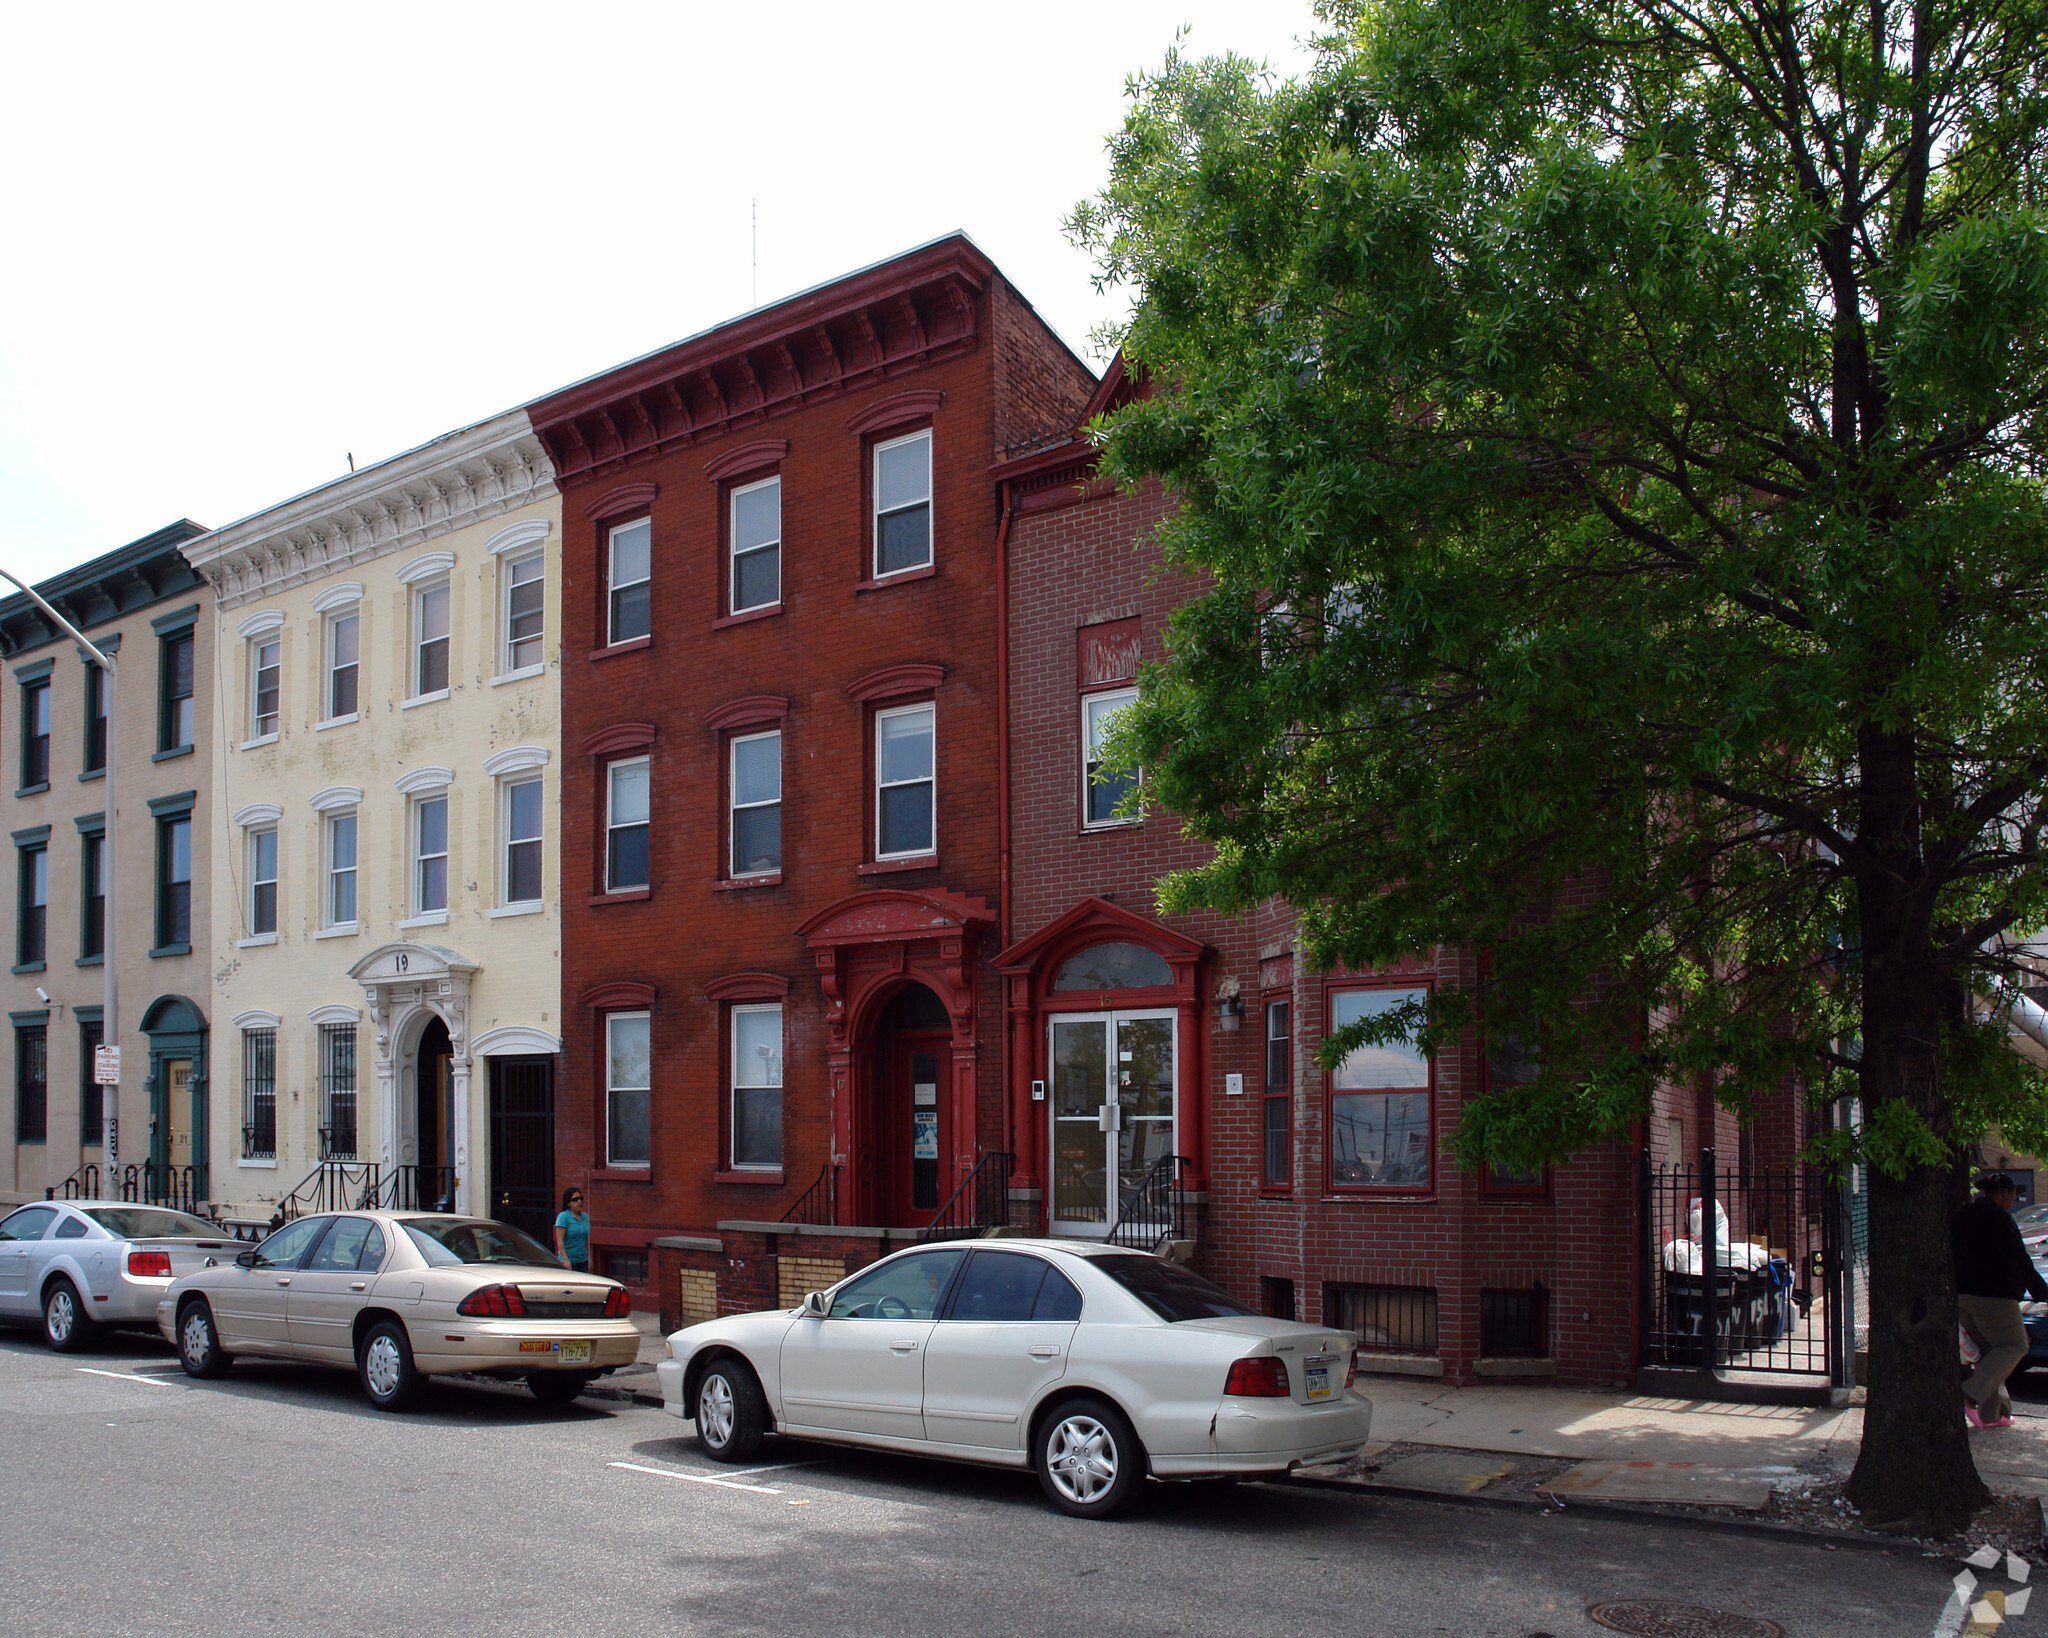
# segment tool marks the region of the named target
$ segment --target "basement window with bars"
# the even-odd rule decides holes
[[[1548,1310],[1546,1289],[1539,1283],[1528,1289],[1482,1289],[1480,1293],[1481,1338],[1480,1353],[1482,1357],[1543,1358],[1548,1356]]]
[[[1438,1295],[1434,1287],[1332,1284],[1326,1288],[1325,1313],[1327,1322],[1357,1334],[1364,1351],[1435,1356],[1438,1352]]]

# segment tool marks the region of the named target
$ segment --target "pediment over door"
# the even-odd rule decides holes
[[[883,943],[941,936],[951,931],[975,936],[995,922],[993,910],[983,901],[951,893],[879,889],[848,896],[801,924],[795,931],[814,949],[852,943]]]
[[[478,964],[445,947],[426,943],[396,942],[377,947],[350,967],[348,976],[364,985],[416,982],[429,978],[467,977],[479,970]]]

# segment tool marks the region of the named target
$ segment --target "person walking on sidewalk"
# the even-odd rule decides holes
[[[555,1251],[564,1265],[577,1272],[589,1272],[588,1249],[589,1219],[584,1203],[584,1195],[581,1189],[572,1186],[565,1189],[561,1211],[557,1217],[554,1231]]]
[[[2011,1426],[2011,1405],[2005,1389],[2006,1378],[2030,1351],[2019,1302],[2023,1295],[2048,1303],[2048,1284],[2031,1259],[2018,1226],[2011,1214],[2017,1191],[2011,1179],[1999,1172],[1986,1172],[1976,1179],[1976,1195],[1952,1220],[1952,1240],[1961,1323],[1981,1352],[1977,1368],[1963,1384],[1966,1418],[1973,1427]]]

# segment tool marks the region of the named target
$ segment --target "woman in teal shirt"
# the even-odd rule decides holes
[[[566,1266],[577,1272],[589,1272],[588,1251],[589,1219],[584,1207],[583,1191],[572,1186],[564,1191],[562,1210],[556,1219],[554,1237],[556,1254]]]

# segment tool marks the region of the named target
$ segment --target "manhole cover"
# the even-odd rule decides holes
[[[1785,1638],[1784,1629],[1770,1621],[1699,1606],[1655,1599],[1615,1601],[1591,1606],[1587,1612],[1601,1626],[1640,1638]]]

